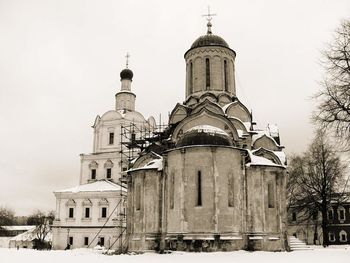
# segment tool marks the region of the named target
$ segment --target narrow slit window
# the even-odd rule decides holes
[[[190,94],[193,93],[193,64],[194,63],[190,62],[189,77],[189,90]]]
[[[229,175],[228,184],[228,206],[230,207],[234,207],[234,180],[232,175],[233,174]]]
[[[268,185],[268,208],[274,208],[275,206],[275,199],[274,190],[274,186],[272,182],[269,182]]]
[[[174,207],[174,184],[175,182],[174,173],[171,174],[170,183],[170,209],[173,209]]]
[[[209,58],[206,58],[206,90],[209,90],[210,86],[210,62]]]
[[[137,185],[136,190],[136,210],[140,210],[141,208],[141,189],[140,185]]]
[[[228,61],[224,60],[224,87],[226,92],[228,92],[228,75],[227,66],[227,62]]]
[[[114,132],[110,132],[109,135],[109,144],[112,145],[114,144]]]
[[[202,178],[201,171],[198,171],[197,178],[197,206],[202,206]]]

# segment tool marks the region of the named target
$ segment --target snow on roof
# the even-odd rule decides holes
[[[280,160],[283,165],[285,165],[287,160],[286,154],[282,151],[273,151],[273,152]]]
[[[10,241],[31,241],[38,238],[37,235],[36,227],[34,225],[34,228],[16,236],[10,239]],[[52,233],[50,232],[46,235],[45,240],[46,241],[51,241],[52,239]]]
[[[247,150],[250,158],[251,160],[252,161],[248,163],[247,166],[253,165],[270,166],[274,166],[281,167],[281,165],[276,164],[270,160],[266,158],[259,156],[254,155],[250,150]]]
[[[0,226],[3,229],[9,231],[27,231],[32,229],[36,227],[35,225],[21,225],[17,226]]]
[[[252,146],[255,142],[255,141],[264,136],[268,137],[269,138],[274,142],[276,146],[280,146],[272,136],[271,138],[270,132],[267,130],[255,130],[253,131],[257,133],[252,136]]]
[[[127,172],[136,171],[136,170],[153,169],[158,169],[156,170],[161,171],[163,168],[163,159],[160,155],[156,154],[157,155],[161,158],[155,159],[153,159],[150,161],[145,165],[141,167],[136,168],[128,170]]]
[[[113,191],[120,191],[121,187],[119,185],[107,180],[99,180],[94,182],[86,184],[76,186],[76,187],[66,189],[62,190],[54,191],[54,193],[62,193],[69,192],[73,193],[84,192],[94,192]]]
[[[282,165],[286,165],[287,158],[285,153],[282,151],[272,151],[268,149],[264,148],[259,147],[261,148],[253,150],[252,149],[252,154],[254,154],[259,151],[262,150],[273,153],[273,154],[277,156],[280,161]]]
[[[187,130],[186,132],[194,131],[205,132],[203,133],[219,134],[229,136],[226,132],[219,128],[209,125],[200,125],[193,127]]]

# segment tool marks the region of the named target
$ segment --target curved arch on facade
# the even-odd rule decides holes
[[[147,154],[142,155],[138,158],[136,160],[132,168],[132,169],[136,169],[144,166],[152,160],[157,159],[163,158],[161,156],[151,151],[152,152],[145,153]]]
[[[95,161],[91,161],[89,164],[89,168],[91,169],[95,169],[98,168],[98,163]]]
[[[67,199],[66,206],[76,206],[76,203],[74,199],[69,199],[68,201]]]
[[[254,155],[263,157],[270,160],[276,164],[281,165],[283,165],[279,157],[271,151],[267,149],[263,148],[259,148],[259,149],[252,151],[252,152]]]
[[[189,106],[197,104],[199,100],[198,97],[198,96],[191,94],[193,95],[191,95],[188,97],[186,99],[184,104],[187,106]]]
[[[196,113],[201,111],[204,108],[209,111],[214,112],[212,113],[224,116],[225,114],[221,107],[218,104],[207,99],[197,105],[196,106],[193,110],[192,109],[191,115],[196,114]]]
[[[277,151],[281,148],[280,147],[275,140],[271,137],[265,134],[263,134],[263,135],[255,139],[252,144],[252,148],[256,149],[263,148],[268,149],[273,151]]]
[[[89,199],[87,198],[82,201],[82,206],[92,206],[92,201]]]
[[[201,103],[205,101],[206,100],[208,100],[214,103],[218,102],[217,101],[217,98],[215,94],[209,91],[210,92],[206,92],[199,96],[199,103]]]
[[[217,97],[218,103],[222,106],[226,105],[232,102],[232,99],[230,95],[226,93],[222,92],[224,93],[219,94]]]
[[[115,165],[114,164],[109,158],[104,164],[104,168],[111,168]]]
[[[104,121],[111,120],[115,120],[122,119],[122,115],[117,111],[113,110],[111,110],[106,112],[101,116],[101,120]]]
[[[243,122],[251,122],[251,114],[244,104],[239,101],[240,100],[236,99],[237,100],[227,105],[223,108],[226,114],[230,117],[234,117],[239,119]]]
[[[137,111],[127,111],[124,116],[124,119],[127,120],[135,122],[143,122],[145,123],[146,121],[143,115]]]
[[[109,203],[107,199],[108,198],[101,198],[98,203],[100,205],[108,205]]]
[[[96,128],[100,122],[101,121],[101,117],[98,115],[97,115],[94,121],[94,125],[93,123],[92,128]]]
[[[202,125],[210,125],[221,129],[227,133],[231,136],[234,142],[240,141],[238,133],[232,122],[225,117],[219,114],[216,114],[210,111],[203,107],[200,111],[188,117],[180,122],[175,129],[172,135],[172,142],[176,143],[179,138],[178,137],[189,129],[195,126]]]
[[[147,120],[147,121],[150,131],[152,131],[156,130],[157,127],[155,119],[153,116],[150,116]]]
[[[229,119],[233,124],[236,128],[238,130],[242,130],[242,135],[245,136],[245,135],[248,136],[249,134],[249,132],[246,126],[240,119],[233,117],[229,117]]]
[[[188,114],[187,107],[183,105],[178,103],[172,111],[169,118],[169,124],[175,124],[181,121],[188,116]]]

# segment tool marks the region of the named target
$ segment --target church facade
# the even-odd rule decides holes
[[[186,75],[185,102],[177,104],[170,114],[168,126],[154,143],[143,151],[127,172],[127,222],[129,251],[166,250],[199,251],[228,251],[244,249],[250,250],[285,251],[288,245],[286,233],[287,216],[286,211],[286,158],[280,141],[278,129],[275,125],[270,125],[264,130],[258,130],[255,126],[252,115],[236,95],[235,72],[236,53],[229,46],[224,39],[212,33],[210,20],[207,33],[195,40],[190,49],[185,53]]]
[[[145,119],[142,114],[135,110],[135,100],[136,96],[131,89],[133,72],[127,68],[120,72],[121,82],[121,90],[115,94],[115,109],[108,111],[101,116],[97,116],[93,125],[93,153],[80,155],[81,167],[78,186],[54,192],[56,199],[56,216],[53,226],[53,249],[92,247],[98,245],[113,249],[120,247],[119,240],[123,240],[126,232],[125,227],[126,201],[127,189],[120,181],[122,172],[127,169],[128,161],[127,156],[120,153],[126,149],[121,140],[122,127],[133,127],[138,130],[153,131],[156,125],[154,118]]]

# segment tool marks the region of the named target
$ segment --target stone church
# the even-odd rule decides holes
[[[136,129],[151,132],[155,129],[156,123],[153,117],[145,119],[142,114],[135,110],[135,100],[136,96],[131,89],[133,73],[130,69],[126,68],[120,72],[121,84],[121,90],[115,94],[115,109],[108,111],[101,116],[96,116],[93,126],[93,149],[92,153],[80,155],[81,168],[78,186],[54,192],[56,199],[56,216],[53,226],[53,249],[92,247],[98,245],[113,249],[118,248],[119,244],[118,240],[125,235],[125,213],[126,207],[125,202],[127,190],[120,182],[122,171],[127,170],[128,160],[121,155],[122,150],[125,150],[121,142],[122,127],[132,127]]]
[[[200,251],[228,251],[244,249],[250,250],[283,251],[287,248],[286,223],[286,158],[281,143],[277,126],[271,124],[264,130],[257,129],[251,113],[236,95],[235,70],[236,53],[223,38],[212,33],[212,26],[209,20],[206,34],[196,39],[184,55],[186,66],[186,78],[185,101],[176,105],[170,114],[168,126],[133,163],[126,176],[128,193],[127,198],[127,215],[128,247],[130,251],[165,250]]]

